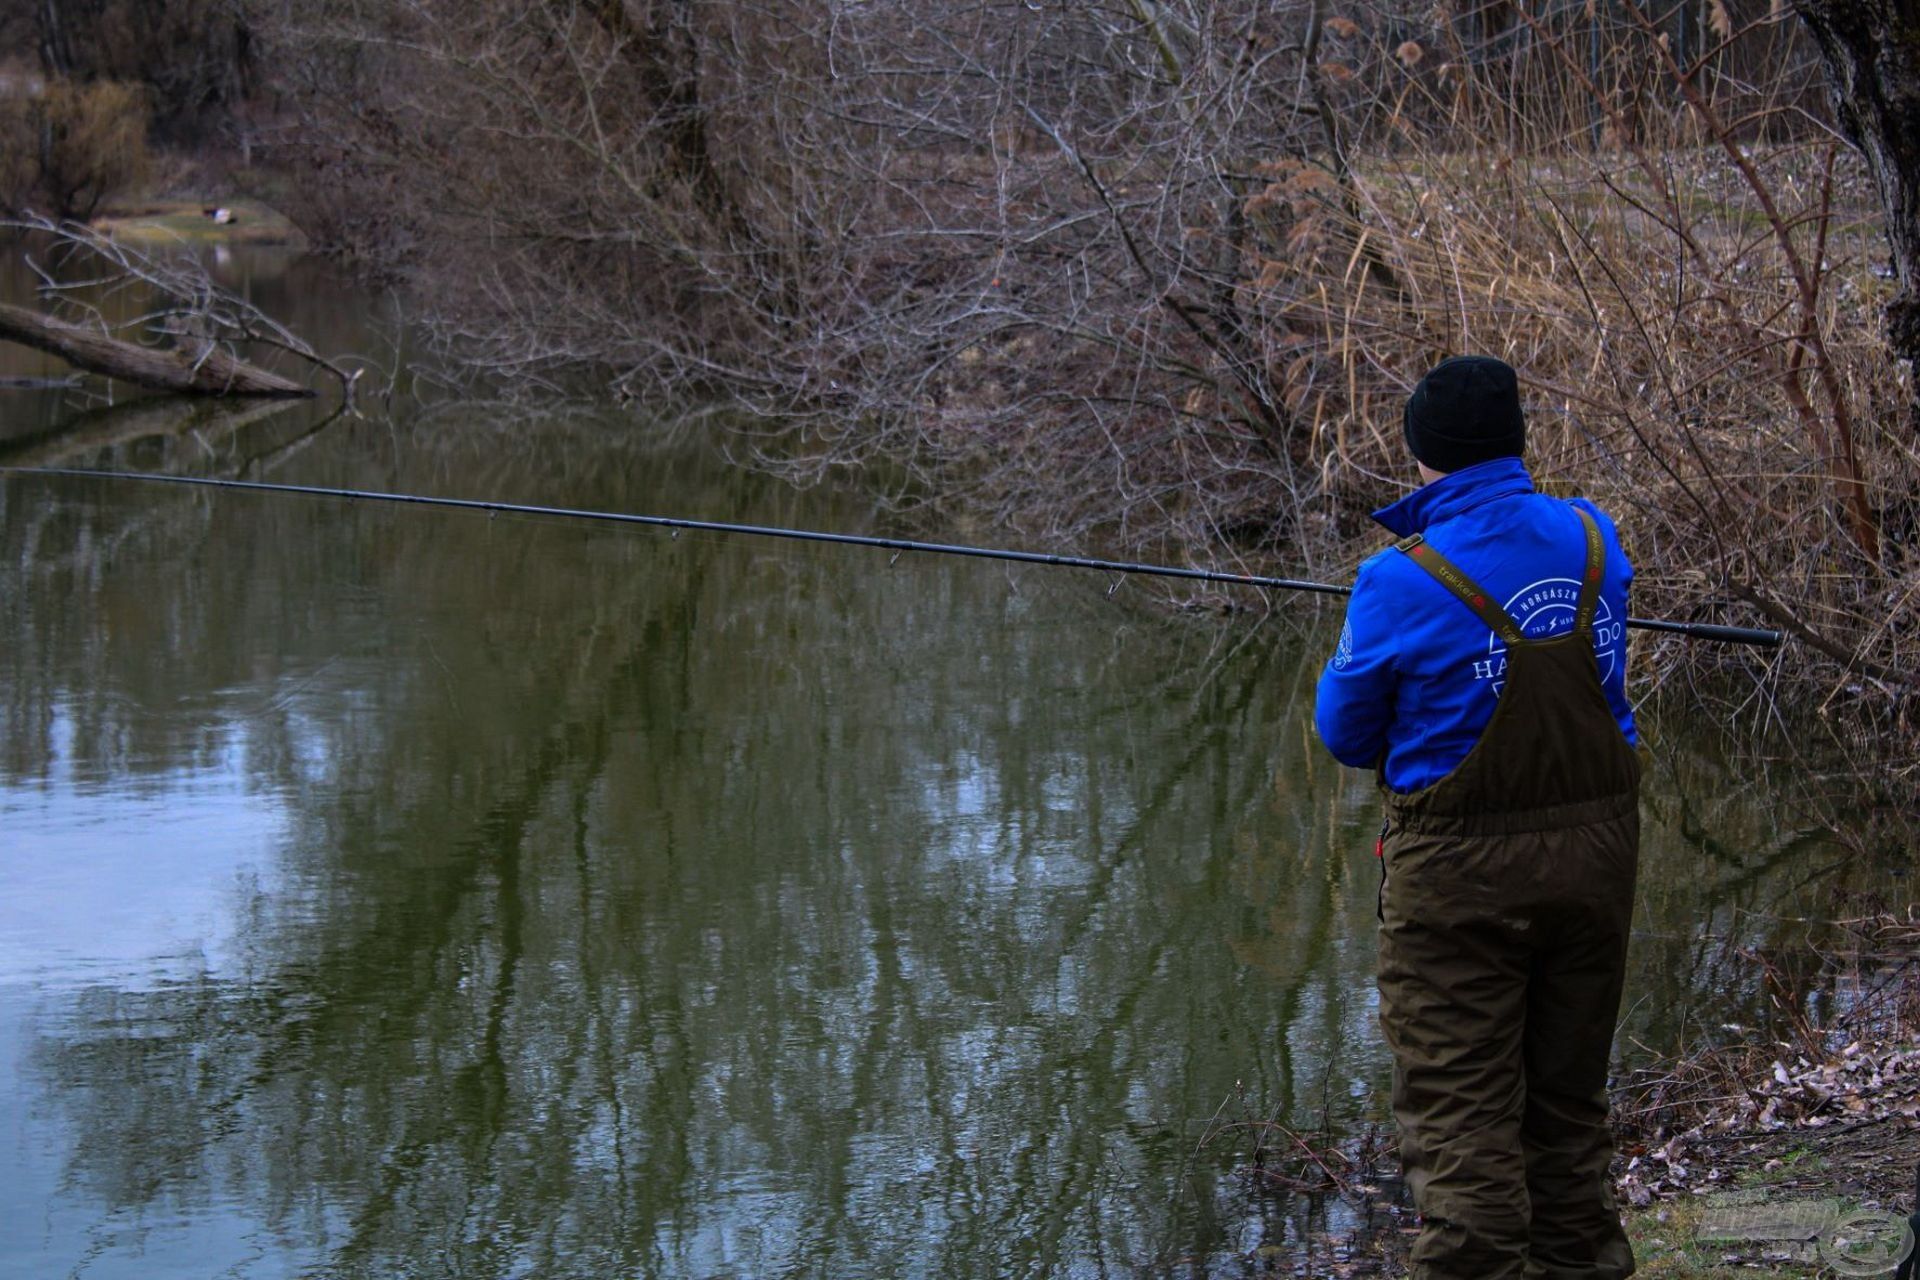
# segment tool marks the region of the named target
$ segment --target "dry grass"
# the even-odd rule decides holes
[[[1690,1045],[1630,1074],[1615,1090],[1615,1130],[1628,1154],[1655,1154],[1667,1171],[1649,1165],[1639,1180],[1655,1194],[1697,1186],[1698,1169],[1686,1172],[1691,1147],[1776,1135],[1820,1137],[1884,1124],[1892,1137],[1911,1129],[1920,1113],[1920,919],[1911,908],[1836,922],[1838,941],[1816,955],[1788,958],[1745,952],[1763,979],[1770,1006],[1770,1034],[1721,1045]],[[1903,1194],[1913,1167],[1908,1153],[1890,1190]],[[1817,1004],[1805,995],[1811,985],[1833,994]]]
[[[1187,263],[1233,262],[1215,308],[1236,313],[1255,348],[1236,366],[1233,353],[1164,325],[1156,365],[1119,370],[1136,390],[1130,413],[1030,414],[1015,428],[993,429],[987,374],[963,384],[938,417],[970,475],[1009,521],[1043,510],[1049,532],[1102,535],[1140,550],[1170,541],[1199,554],[1334,571],[1378,547],[1366,511],[1403,493],[1409,477],[1398,425],[1405,396],[1422,372],[1449,353],[1497,353],[1521,369],[1532,413],[1530,464],[1547,489],[1588,494],[1617,515],[1637,569],[1637,615],[1779,627],[1791,643],[1774,653],[1642,636],[1636,644],[1636,695],[1724,725],[1748,749],[1784,758],[1803,784],[1787,801],[1864,846],[1908,850],[1920,797],[1920,454],[1916,389],[1886,348],[1880,311],[1892,292],[1877,195],[1856,154],[1804,117],[1805,67],[1781,61],[1769,81],[1732,83],[1709,58],[1683,66],[1666,53],[1653,19],[1629,5],[1602,49],[1580,34],[1534,28],[1529,85],[1445,65],[1422,77],[1388,75],[1407,49],[1366,48],[1367,29],[1348,22],[1349,99],[1368,104],[1370,126],[1249,165],[1258,181],[1230,217],[1199,210],[1181,234]],[[1778,40],[1783,24],[1759,15],[1725,45]],[[1104,393],[1117,372],[1083,353],[1077,373]],[[1072,346],[1052,346],[1054,367],[1075,371]]]
[[[1653,157],[1581,150],[1486,157],[1426,152],[1370,158],[1350,183],[1358,214],[1328,193],[1329,177],[1305,161],[1277,167],[1273,184],[1252,202],[1271,249],[1248,288],[1288,401],[1306,406],[1316,426],[1309,460],[1319,475],[1321,530],[1344,545],[1368,545],[1356,513],[1396,494],[1381,478],[1404,471],[1396,417],[1410,383],[1440,356],[1465,350],[1498,353],[1524,372],[1532,408],[1531,463],[1547,487],[1590,494],[1618,516],[1638,571],[1635,606],[1643,615],[1781,626],[1795,642],[1772,656],[1643,639],[1638,646],[1641,689],[1705,704],[1750,738],[1805,745],[1807,760],[1842,756],[1856,778],[1871,778],[1888,815],[1920,787],[1912,673],[1920,668],[1920,554],[1913,543],[1920,458],[1910,431],[1912,392],[1878,335],[1878,307],[1890,289],[1874,270],[1883,259],[1871,192],[1853,157],[1825,141],[1750,152],[1747,172],[1714,149],[1666,150]],[[1759,205],[1764,191],[1778,207],[1772,219]]]

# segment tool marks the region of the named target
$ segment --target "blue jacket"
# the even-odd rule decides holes
[[[1504,678],[1505,646],[1465,605],[1404,554],[1390,547],[1361,564],[1338,645],[1318,684],[1315,725],[1332,755],[1350,766],[1370,767],[1385,753],[1386,782],[1395,791],[1414,791],[1439,780],[1464,759],[1490,719]],[[1584,532],[1568,502],[1538,493],[1519,458],[1501,458],[1446,475],[1373,515],[1398,538],[1417,532],[1487,591],[1530,636],[1550,636],[1571,630],[1584,556]],[[1625,688],[1627,594],[1632,572],[1611,520],[1585,500],[1572,500],[1598,519],[1608,557],[1594,626],[1596,651],[1606,697],[1628,742],[1638,742]]]

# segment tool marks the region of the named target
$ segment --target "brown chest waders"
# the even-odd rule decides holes
[[[1441,780],[1415,793],[1387,795],[1379,937],[1380,1020],[1395,1061],[1393,1099],[1405,1172],[1424,1225],[1411,1253],[1416,1280],[1615,1279],[1631,1274],[1634,1264],[1610,1189],[1606,1073],[1620,999],[1637,859],[1639,762],[1606,702],[1591,629],[1605,566],[1605,545],[1593,518],[1576,507],[1586,534],[1586,556],[1573,629],[1554,638],[1532,639],[1470,579],[1417,535],[1397,546],[1486,622],[1506,648],[1506,683],[1484,732],[1464,760]]]

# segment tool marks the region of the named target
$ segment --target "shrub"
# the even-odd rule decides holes
[[[148,173],[147,131],[148,112],[142,91],[133,86],[109,80],[82,85],[67,81],[52,81],[42,96],[42,133],[39,160],[41,189],[56,216],[88,219],[106,198],[137,188]]]
[[[15,77],[0,92],[0,209],[16,214],[34,206],[61,218],[90,218],[103,201],[137,188],[146,178],[149,162],[147,143],[148,112],[141,89],[109,80],[84,85],[59,78],[37,83]]]

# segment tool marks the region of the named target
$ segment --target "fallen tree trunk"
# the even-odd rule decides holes
[[[0,303],[0,340],[17,342],[54,355],[79,368],[147,388],[188,394],[290,397],[311,397],[315,392],[301,384],[236,359],[217,344],[203,339],[182,339],[184,345],[167,348],[148,347],[118,339],[23,308]]]

